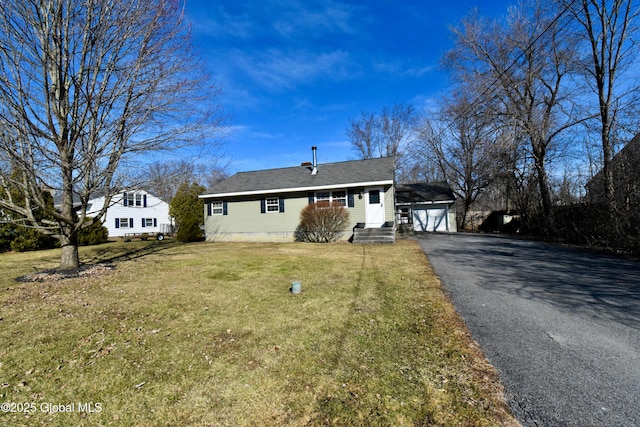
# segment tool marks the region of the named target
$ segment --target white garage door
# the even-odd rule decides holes
[[[431,209],[414,209],[413,214],[413,225],[414,231],[448,231],[447,226],[446,209],[442,208],[433,208]]]

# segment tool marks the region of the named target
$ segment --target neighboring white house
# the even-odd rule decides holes
[[[130,190],[114,196],[102,222],[109,232],[109,237],[122,237],[129,233],[169,233],[172,228],[172,220],[169,215],[169,204],[150,193],[140,190]],[[99,197],[89,201],[87,212],[88,217],[96,213],[104,206],[105,198]]]

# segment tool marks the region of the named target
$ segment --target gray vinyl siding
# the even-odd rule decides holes
[[[220,199],[213,198],[205,200],[205,233],[208,241],[225,240],[239,240],[290,241],[294,239],[294,232],[300,221],[300,211],[309,204],[309,192],[299,192],[297,193],[275,194],[267,194],[259,196],[239,196]],[[352,235],[351,229],[357,224],[365,222],[365,197],[360,198],[359,195],[365,188],[354,188],[354,206],[348,209],[350,216],[350,225],[342,238],[347,239]],[[279,197],[284,199],[284,212],[273,212],[261,213],[261,198]],[[385,211],[386,221],[394,221],[394,195],[391,186],[385,186]],[[227,206],[227,215],[208,215],[207,204],[213,201],[225,201]]]

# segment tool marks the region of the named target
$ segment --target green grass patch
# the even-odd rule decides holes
[[[39,270],[56,267],[60,251],[0,254],[0,402],[35,405],[33,413],[0,412],[1,425],[222,425],[291,425],[478,426],[517,425],[506,408],[496,373],[477,348],[441,289],[440,283],[415,241],[399,241],[396,245],[248,244],[214,243],[178,244],[169,241],[116,243],[80,249],[83,262],[109,262],[116,268],[99,274],[66,279],[24,282],[14,280]],[[294,296],[288,292],[292,281],[302,282],[302,293]],[[45,412],[63,408],[72,412]]]

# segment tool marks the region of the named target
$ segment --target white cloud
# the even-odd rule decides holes
[[[287,1],[280,4],[284,13],[274,22],[273,27],[279,34],[288,38],[300,36],[317,36],[328,33],[339,33],[350,34],[356,31],[353,26],[354,7],[344,4],[331,1],[325,2],[315,5],[311,5],[307,2],[293,1]]]
[[[318,38],[328,34],[353,34],[357,32],[356,26],[362,21],[361,15],[355,6],[329,0],[311,3],[307,1],[291,0],[274,0],[267,2],[260,1],[228,2],[222,1],[207,7],[199,6],[199,13],[191,13],[190,18],[197,33],[214,37],[234,37],[242,39],[252,39],[256,40],[267,37],[278,37],[292,40]]]
[[[232,3],[223,0],[217,5],[211,4],[207,7],[200,7],[200,14],[191,14],[196,35],[200,38],[203,49],[210,58],[209,62],[215,74],[219,75],[226,89],[236,93],[232,86],[242,87],[247,93],[229,100],[235,103],[247,98],[252,99],[248,104],[255,104],[260,90],[276,93],[295,89],[300,86],[316,83],[319,79],[342,80],[361,75],[361,67],[357,64],[351,51],[354,45],[362,46],[358,39],[367,32],[357,30],[366,21],[354,6],[331,0],[316,1],[296,0],[249,1]]]
[[[235,69],[233,73],[242,72],[261,88],[271,91],[279,91],[292,89],[299,85],[310,84],[322,78],[334,80],[342,80],[350,77],[357,72],[357,68],[350,58],[348,53],[341,51],[335,51],[323,53],[317,53],[305,51],[287,51],[274,48],[254,53],[237,50],[227,56]]]
[[[398,77],[423,77],[428,74],[438,70],[438,65],[430,64],[426,65],[420,64],[411,64],[410,61],[399,59],[388,61],[372,62],[373,71],[381,73],[394,75]]]
[[[252,36],[255,29],[255,22],[248,14],[234,15],[229,13],[222,5],[204,14],[191,14],[190,17],[193,28],[197,34],[218,38],[223,37],[248,38]]]

